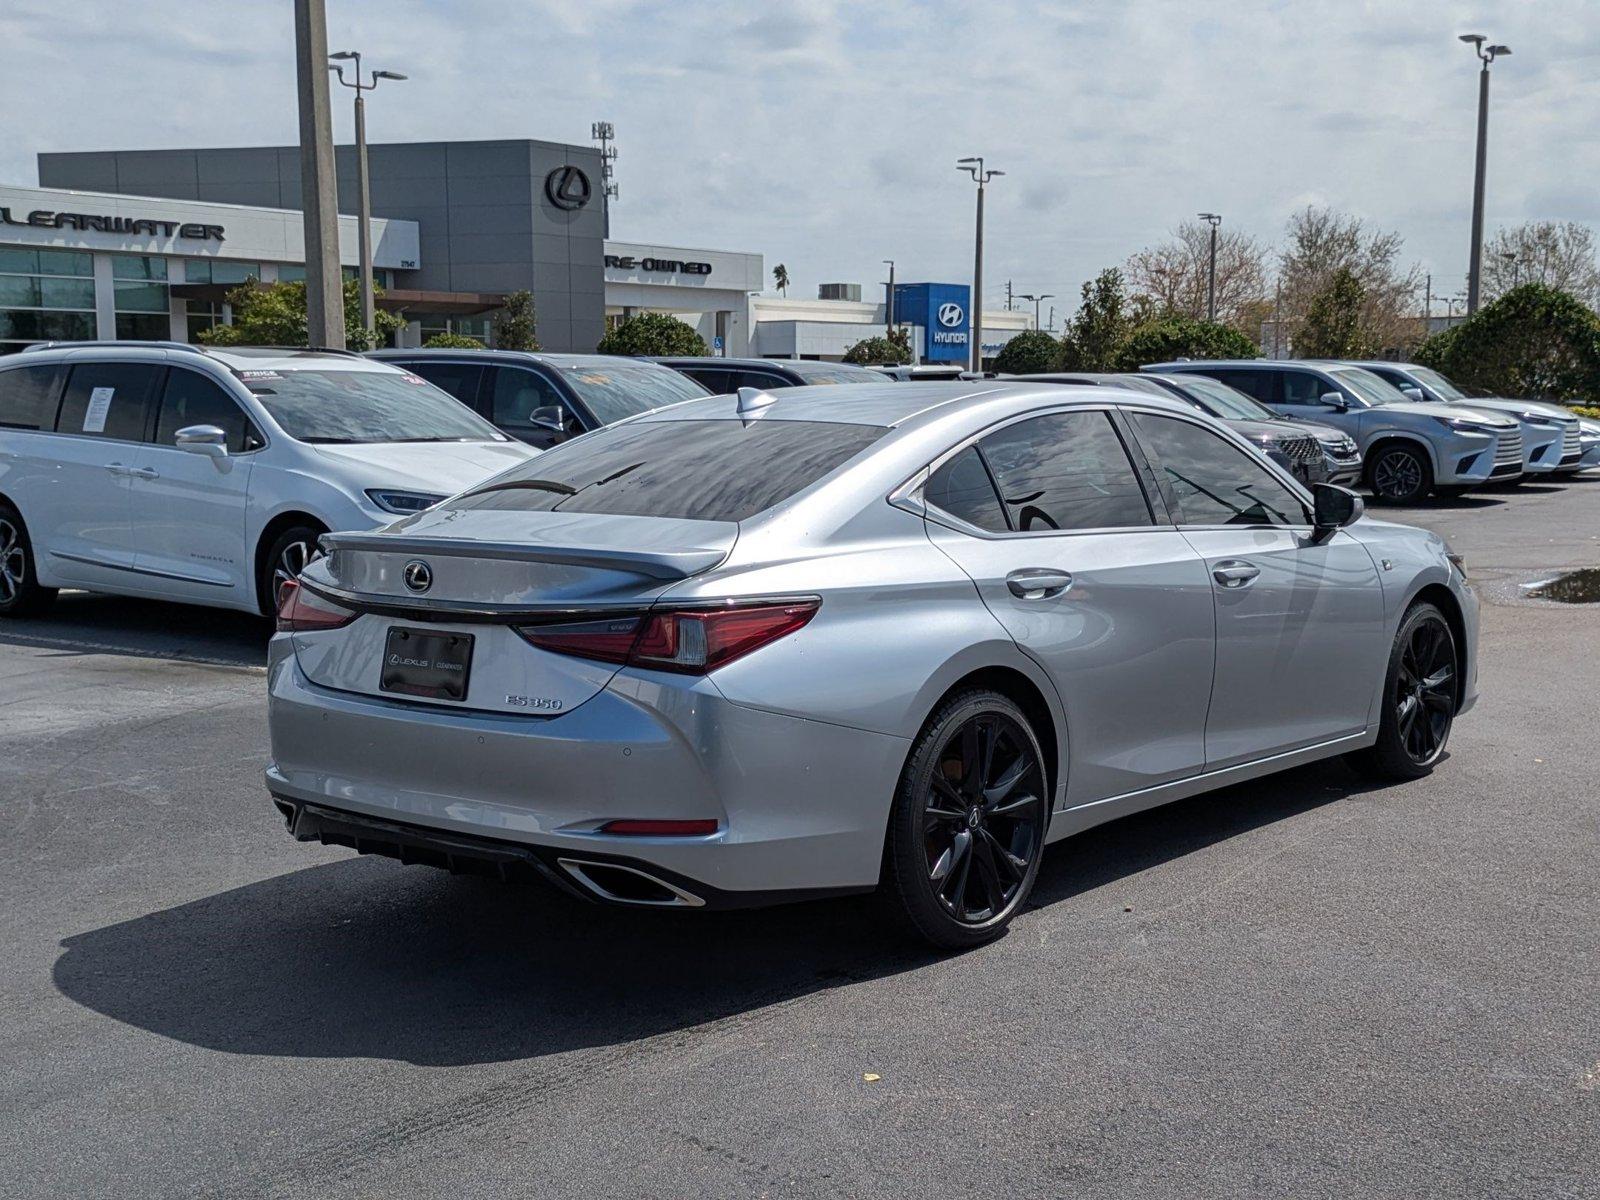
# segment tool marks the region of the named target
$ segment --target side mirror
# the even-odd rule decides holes
[[[1364,515],[1364,502],[1355,492],[1347,488],[1327,483],[1317,483],[1312,486],[1314,502],[1314,515],[1312,537],[1313,544],[1324,542],[1336,531],[1352,524]]]
[[[1426,399],[1423,392],[1420,387],[1412,384],[1406,384],[1399,388],[1402,394],[1406,396],[1408,400],[1416,402],[1422,402]]]
[[[564,423],[562,410],[558,405],[536,407],[530,414],[529,419],[530,424],[536,427],[560,433],[566,432]]]
[[[174,443],[177,449],[214,458],[224,458],[228,456],[227,435],[223,429],[214,425],[194,425],[177,430]]]
[[[1326,406],[1341,411],[1348,409],[1349,405],[1343,394],[1337,391],[1329,391],[1320,395],[1320,402]]]

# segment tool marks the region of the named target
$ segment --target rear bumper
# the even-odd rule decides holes
[[[332,691],[309,682],[282,638],[275,639],[269,669],[269,720],[273,758],[265,782],[299,836],[319,841],[341,822],[377,821],[447,839],[512,847],[531,871],[541,862],[581,888],[597,890],[558,860],[620,862],[679,887],[708,904],[779,902],[801,894],[870,888],[877,883],[889,807],[910,744],[903,739],[757,710],[728,702],[707,682],[623,670],[593,699],[555,718],[468,712]],[[596,832],[606,820],[716,818],[719,832],[703,837],[622,837]],[[388,841],[444,854],[424,838],[396,839]],[[373,853],[383,838],[363,835]],[[461,851],[461,862],[482,859]]]

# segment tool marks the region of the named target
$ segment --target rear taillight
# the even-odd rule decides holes
[[[279,590],[276,628],[280,632],[306,632],[336,629],[349,624],[357,618],[358,613],[319,596],[291,580],[284,583]]]
[[[805,626],[820,607],[818,599],[783,603],[724,605],[656,611],[641,615],[518,628],[518,633],[536,647],[563,654],[678,673],[705,674]]]

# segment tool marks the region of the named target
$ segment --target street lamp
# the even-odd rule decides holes
[[[1027,301],[1031,301],[1035,303],[1035,329],[1040,329],[1040,305],[1043,300],[1054,298],[1054,294],[1019,294],[1018,298]]]
[[[999,170],[985,170],[983,157],[960,158],[957,163],[958,169],[966,171],[977,184],[975,247],[973,292],[969,307],[973,310],[969,315],[969,370],[976,372],[981,370],[983,229],[984,199],[986,185],[990,179],[1006,174]]]
[[[329,69],[336,74],[341,84],[355,90],[354,113],[357,160],[359,275],[360,301],[363,329],[375,330],[375,301],[374,296],[368,162],[364,107],[364,92],[375,88],[379,80],[406,80],[406,75],[390,71],[372,71],[369,82],[362,81],[360,52],[342,51],[329,54],[329,60],[353,61],[354,82],[346,79],[342,65],[330,64]]]
[[[1515,252],[1507,251],[1502,251],[1499,256],[1506,262],[1510,269],[1511,273],[1511,284],[1514,289],[1519,283],[1519,274],[1517,265],[1518,257]]]
[[[1511,54],[1510,48],[1502,44],[1485,45],[1485,35],[1467,34],[1459,37],[1460,41],[1470,44],[1481,61],[1472,219],[1472,235],[1467,302],[1467,311],[1470,316],[1478,310],[1480,294],[1483,233],[1489,83],[1489,67],[1495,58]]]
[[[886,330],[892,334],[895,324],[895,261],[891,259],[880,260],[889,266],[889,274],[886,305]]]
[[[1218,234],[1218,227],[1222,219],[1220,214],[1204,212],[1197,215],[1210,226],[1209,243],[1209,263],[1207,320],[1214,323],[1216,319],[1216,273]]]

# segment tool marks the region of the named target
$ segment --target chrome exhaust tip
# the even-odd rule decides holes
[[[558,865],[572,878],[600,899],[613,903],[654,907],[703,907],[706,901],[680,887],[641,870],[618,864],[559,857]]]

